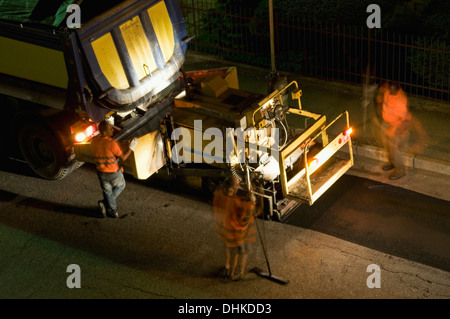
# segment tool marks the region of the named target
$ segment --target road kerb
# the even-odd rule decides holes
[[[419,155],[417,156],[408,153],[402,152],[402,156],[406,167],[434,172],[447,175],[450,175],[450,163],[444,161],[433,159],[427,158]],[[382,148],[370,145],[353,145],[353,153],[356,158],[358,156],[375,160],[382,162],[387,162],[388,158],[387,151]]]

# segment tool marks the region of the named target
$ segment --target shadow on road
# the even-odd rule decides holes
[[[54,212],[78,215],[86,217],[97,218],[103,218],[100,213],[97,206],[87,207],[83,207],[68,205],[64,205],[58,204],[43,200],[29,197],[22,196],[8,191],[0,190],[0,202],[10,202],[16,206],[25,206],[25,207],[41,209]]]

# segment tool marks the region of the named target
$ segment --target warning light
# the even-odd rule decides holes
[[[84,141],[90,137],[95,133],[95,126],[93,125],[89,125],[81,132],[75,134],[74,138],[75,142],[80,143]]]
[[[349,128],[345,131],[344,136],[344,142],[347,142],[350,137],[350,135],[352,132],[352,128]]]
[[[338,142],[340,143],[338,144],[341,144],[347,142],[353,130],[352,128],[348,128],[347,130],[343,132],[343,138],[340,138]]]
[[[319,166],[319,162],[320,162],[319,158],[314,158],[310,163],[309,165],[310,169],[314,169],[313,170],[317,167]]]

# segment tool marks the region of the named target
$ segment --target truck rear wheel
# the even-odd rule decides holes
[[[51,180],[60,180],[67,176],[77,165],[77,163],[67,164],[67,158],[64,149],[59,141],[51,131],[42,126],[34,124],[25,124],[20,131],[18,141],[19,139],[19,146],[23,157],[28,164],[33,170],[37,174],[41,177]]]

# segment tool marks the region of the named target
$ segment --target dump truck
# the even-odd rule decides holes
[[[138,127],[158,125],[160,113],[164,114],[169,103],[165,102],[176,89],[188,42],[182,14],[177,1],[59,0],[5,0],[0,2],[0,95],[3,116],[8,118],[3,129],[11,137],[4,149],[17,148],[11,156],[20,155],[40,177],[55,180],[62,179],[80,165],[73,148],[74,142],[92,137],[96,130],[94,124],[114,113],[115,126],[120,128],[122,134],[132,134]]]
[[[102,120],[107,119],[115,128],[115,138],[124,149],[131,138],[138,137],[138,144],[131,156],[122,165],[125,173],[143,181],[157,174],[174,178],[178,176],[196,176],[201,179],[205,190],[211,193],[227,173],[239,177],[243,189],[264,199],[264,218],[281,221],[301,204],[311,205],[353,165],[349,116],[346,111],[329,122],[325,115],[303,110],[301,103],[302,91],[297,82],[281,78],[265,96],[240,89],[237,69],[232,66],[218,69],[185,71],[184,64],[189,40],[178,1],[169,0],[129,1],[13,1],[4,0],[0,6],[0,39],[2,47],[0,94],[10,119],[10,132],[17,132],[16,140],[23,158],[40,177],[56,180],[62,179],[83,163],[95,163],[89,143],[99,134],[97,124]],[[75,23],[78,11],[80,23]]]

